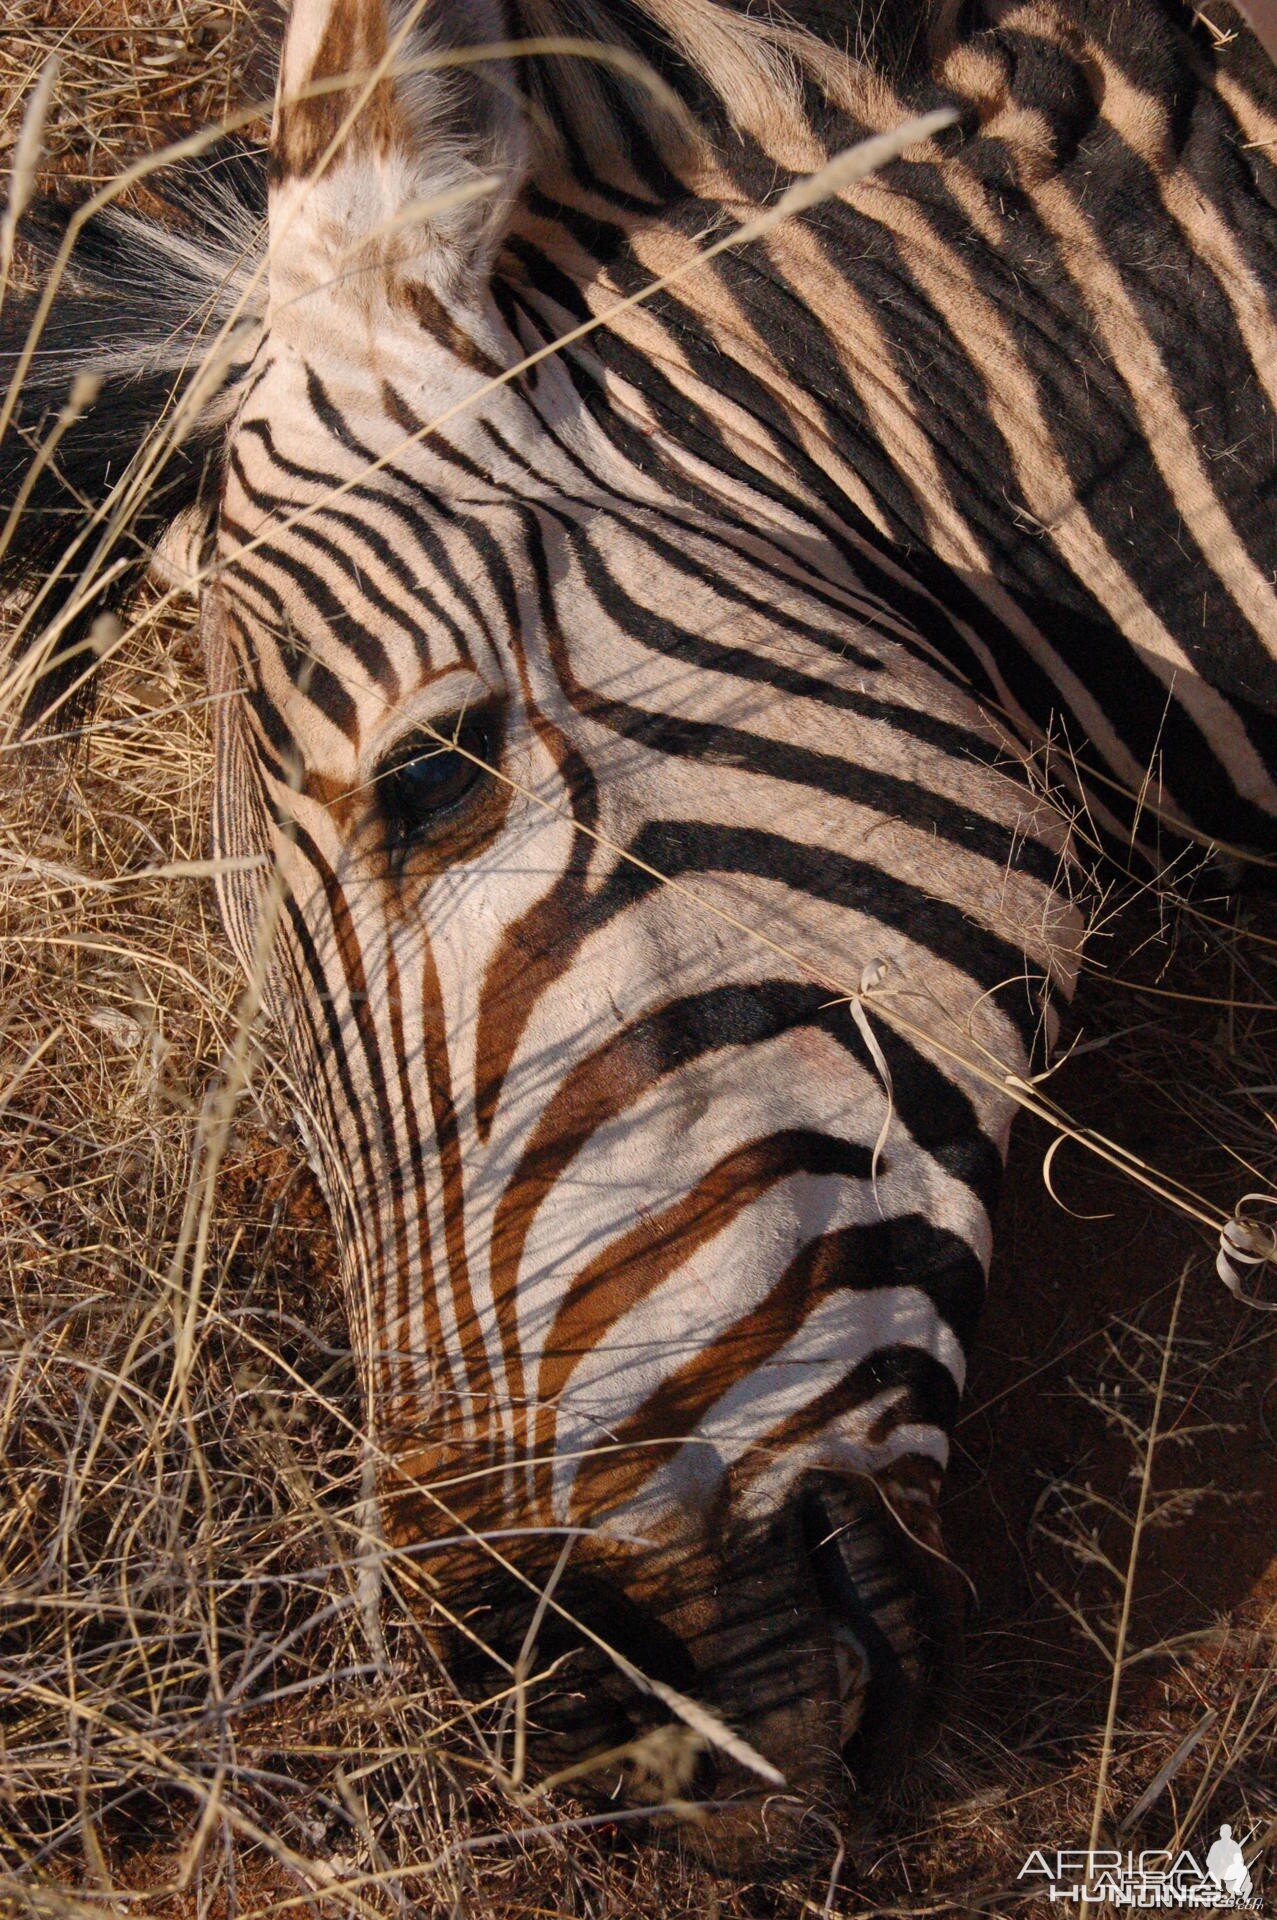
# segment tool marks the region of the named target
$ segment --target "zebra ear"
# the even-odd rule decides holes
[[[368,273],[427,282],[438,296],[462,296],[484,283],[526,170],[526,139],[509,63],[483,51],[508,37],[499,0],[419,0],[409,9],[390,9],[384,0],[294,0],[282,51],[272,137],[270,225],[272,310],[322,285],[368,299]]]

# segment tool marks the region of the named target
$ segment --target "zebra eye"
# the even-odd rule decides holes
[[[375,786],[387,828],[391,853],[401,855],[451,822],[466,802],[487,786],[499,752],[499,732],[494,717],[479,711],[440,721],[433,733],[414,733],[395,747],[375,776]]]

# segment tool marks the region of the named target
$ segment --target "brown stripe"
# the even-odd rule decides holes
[[[666,1281],[672,1273],[782,1179],[803,1171],[840,1172],[846,1177],[869,1177],[869,1151],[813,1131],[794,1129],[739,1147],[717,1162],[690,1191],[657,1215],[642,1219],[577,1274],[566,1291],[543,1347],[537,1386],[536,1452],[543,1458],[552,1453],[558,1401],[579,1362],[598,1347],[619,1319]]]
[[[465,331],[431,287],[424,280],[405,283],[402,292],[407,304],[425,331],[463,365],[491,379],[499,379],[504,371],[500,364]]]
[[[845,1262],[842,1234],[832,1233],[810,1243],[791,1262],[766,1298],[664,1381],[612,1434],[618,1450],[582,1463],[573,1485],[570,1512],[572,1521],[630,1499],[669,1456],[670,1444],[686,1439],[720,1398],[793,1340],[821,1295],[835,1287]],[[847,1390],[844,1380],[813,1404],[822,1408]]]
[[[391,79],[383,75],[368,89],[369,79],[386,57],[388,48],[383,0],[333,0],[319,46],[306,78],[299,82],[289,75],[286,53],[270,158],[273,179],[310,176],[341,135],[344,121],[356,114],[341,143],[344,158],[366,155],[381,158],[410,142]],[[305,97],[312,85],[346,77],[353,84]]]

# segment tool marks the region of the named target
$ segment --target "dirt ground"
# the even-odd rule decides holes
[[[1271,1695],[1277,1604],[1277,1377],[1271,1324],[1234,1301],[1217,1277],[1206,1237],[1074,1144],[1053,1161],[1054,1202],[1042,1178],[1050,1131],[1029,1119],[1013,1141],[982,1338],[974,1357],[948,1488],[945,1522],[951,1550],[975,1583],[964,1691],[957,1709],[1031,1761],[1044,1814],[1089,1776],[1109,1697],[1111,1632],[1130,1556],[1132,1512],[1159,1365],[1184,1275],[1152,1481],[1158,1520],[1141,1535],[1110,1793],[1113,1826],[1121,1827],[1181,1740],[1201,1728],[1201,1744],[1128,1833],[1130,1845],[1164,1846],[1192,1806],[1205,1750],[1242,1699],[1267,1698],[1268,1736],[1251,1757],[1265,1812],[1277,1781]],[[1248,1182],[1213,1137],[1205,1079],[1208,1057],[1230,1039],[1218,1009],[1193,1002],[1165,1005],[1093,978],[1085,983],[1071,1028],[1074,1043],[1115,1033],[1155,1012],[1155,1026],[1082,1055],[1055,1080],[1054,1095],[1070,1114],[1231,1208]],[[1209,965],[1177,975],[1182,991],[1208,994],[1221,969]],[[1236,1786],[1205,1778],[1222,1820]],[[1018,1830],[1059,1832],[1059,1815],[1029,1821],[1021,1808]],[[1255,1058],[1273,1058],[1269,1032]],[[1123,1580],[1097,1563],[1103,1551]],[[1144,978],[1159,965],[1146,953]]]

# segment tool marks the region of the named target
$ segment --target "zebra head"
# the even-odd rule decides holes
[[[1006,770],[1000,737],[904,610],[858,572],[852,545],[795,493],[734,393],[727,344],[719,387],[676,378],[677,333],[637,306],[607,324],[629,346],[628,373],[596,358],[590,334],[550,351],[604,289],[608,248],[659,258],[665,209],[577,175],[577,214],[553,195],[511,61],[466,53],[506,33],[495,9],[433,6],[406,32],[373,0],[296,0],[285,42],[271,148],[266,299],[229,401],[213,542],[202,564],[202,626],[217,719],[214,840],[225,925],[284,1036],[301,1129],[331,1204],[364,1378],[386,1535],[438,1600],[440,1651],[490,1696],[526,1658],[558,1675],[531,1708],[554,1753],[616,1748],[668,1715],[719,1725],[692,1789],[751,1808],[769,1780],[818,1798],[898,1754],[948,1654],[960,1607],[936,1522],[936,1497],[988,1258],[990,1216],[1014,1103],[1006,1078],[1024,1072],[1072,944],[1056,823]]]

